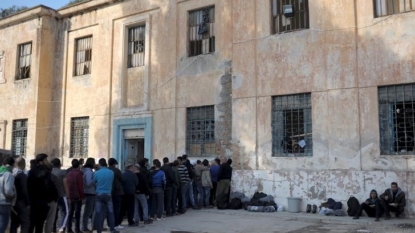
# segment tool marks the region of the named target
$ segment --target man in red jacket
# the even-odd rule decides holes
[[[72,168],[68,174],[66,179],[67,183],[68,191],[68,201],[70,204],[69,220],[68,221],[67,233],[73,233],[72,228],[72,219],[75,211],[75,233],[81,233],[80,227],[80,223],[81,209],[84,198],[83,174],[79,169],[80,164],[77,159],[72,159]]]

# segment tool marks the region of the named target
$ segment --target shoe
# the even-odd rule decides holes
[[[152,222],[154,221],[146,220],[148,221],[144,221],[144,223],[145,225],[150,224],[154,223]]]
[[[375,218],[375,221],[379,221],[379,218]]]
[[[161,221],[161,219],[159,218],[156,219],[157,221]]]
[[[87,233],[92,233],[93,231],[87,228],[83,230],[82,231],[82,232]],[[60,231],[59,233],[61,233]]]
[[[113,230],[115,231],[111,231],[110,233],[121,233],[119,231]]]
[[[119,225],[114,228],[117,230],[124,229],[124,226],[120,225]]]
[[[128,227],[136,227],[140,225],[136,222],[137,223],[129,224]]]
[[[307,204],[306,211],[306,213],[310,213],[311,211],[311,205],[309,204]]]
[[[206,208],[210,209],[214,207],[212,205],[208,205]]]
[[[73,229],[69,229],[65,232],[69,233],[73,233],[75,232],[71,230]]]
[[[390,215],[386,215],[384,219],[387,220],[391,219],[391,216]]]
[[[318,206],[314,205],[312,207],[312,213],[316,213],[317,211],[317,207]]]
[[[353,220],[360,219],[358,218],[360,217],[357,216],[353,217]]]
[[[166,217],[173,217],[175,215],[172,214],[168,214],[170,215],[166,215]]]
[[[194,206],[193,209],[196,210],[200,210],[202,209],[198,206]]]

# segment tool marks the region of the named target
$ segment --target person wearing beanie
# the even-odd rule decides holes
[[[11,216],[10,233],[17,233],[20,226],[20,233],[25,233],[29,232],[30,222],[30,205],[29,198],[27,190],[27,175],[23,172],[26,166],[26,160],[22,157],[18,157],[15,161],[15,168],[13,172],[15,179],[14,183],[16,191],[16,202],[13,207],[14,211]]]
[[[371,190],[369,198],[363,203],[360,206],[356,214],[353,218],[354,219],[358,219],[362,214],[363,209],[369,217],[375,217],[375,221],[379,221],[379,217],[383,214],[384,211],[379,198],[376,190],[372,189],[374,190]]]
[[[109,165],[108,169],[112,171],[113,171],[114,175],[113,186],[112,195],[112,199],[114,210],[114,218],[116,229],[123,229],[123,226],[121,225],[122,221],[122,216],[120,216],[121,211],[122,197],[124,195],[123,186],[123,178],[122,173],[118,167],[118,161],[114,158],[110,158],[108,161],[108,165]]]
[[[14,186],[14,181],[15,179],[12,173],[12,171],[15,161],[12,157],[8,157],[4,159],[3,164],[0,168],[0,187],[2,187],[0,190],[0,233],[4,233],[8,225],[11,214],[11,208],[15,201],[16,196],[16,192]]]

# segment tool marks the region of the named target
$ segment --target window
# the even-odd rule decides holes
[[[72,118],[71,121],[71,132],[70,153],[70,157],[87,157],[88,155],[88,149],[89,127],[89,117],[78,117],[76,118]]]
[[[144,66],[145,50],[145,26],[137,26],[139,27],[129,28],[128,31],[128,68],[143,66]]]
[[[19,120],[14,120],[13,122],[12,143],[12,152],[14,156],[24,156],[26,155],[27,137],[27,130],[28,119],[21,119]]]
[[[304,94],[299,94],[283,96],[275,96],[272,100],[272,152],[273,156],[312,156],[312,122],[311,93],[306,93]]]
[[[374,5],[375,17],[379,17],[389,15],[396,14],[409,11],[415,10],[415,0],[374,0]]]
[[[211,7],[198,10],[189,12],[189,56],[198,56],[196,55],[211,53],[215,51],[215,35],[214,31],[215,17],[215,7]]]
[[[19,53],[18,68],[16,80],[18,80],[30,78],[31,59],[32,51],[32,44],[31,42],[29,43],[19,45]]]
[[[272,4],[272,17],[273,33],[280,33],[309,28],[308,0],[271,0]],[[294,8],[294,13],[293,17],[288,17],[284,16],[283,11],[283,6],[287,5],[292,5]]]
[[[204,106],[202,107],[195,107],[187,109],[187,124],[186,147],[186,151],[189,156],[198,157],[210,156],[215,154],[215,127],[214,110],[214,106]]]
[[[415,122],[415,84],[406,84],[404,85],[397,85],[381,87],[378,88],[379,110],[380,145],[381,154],[385,155],[400,154],[406,155],[410,154],[414,154],[414,145],[415,132],[414,128]]]
[[[76,40],[76,53],[75,72],[75,76],[85,75],[86,74],[90,74],[91,72],[92,58],[92,36],[83,38]]]

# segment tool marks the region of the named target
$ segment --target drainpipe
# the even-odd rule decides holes
[[[358,103],[357,101],[358,107],[358,120],[359,140],[359,149],[360,165],[360,169],[362,172],[362,147],[361,128],[361,123],[360,96],[359,76],[358,71],[358,25],[357,6],[357,0],[354,0],[354,12],[355,32],[355,74],[357,85],[357,90],[358,98],[357,96]]]

